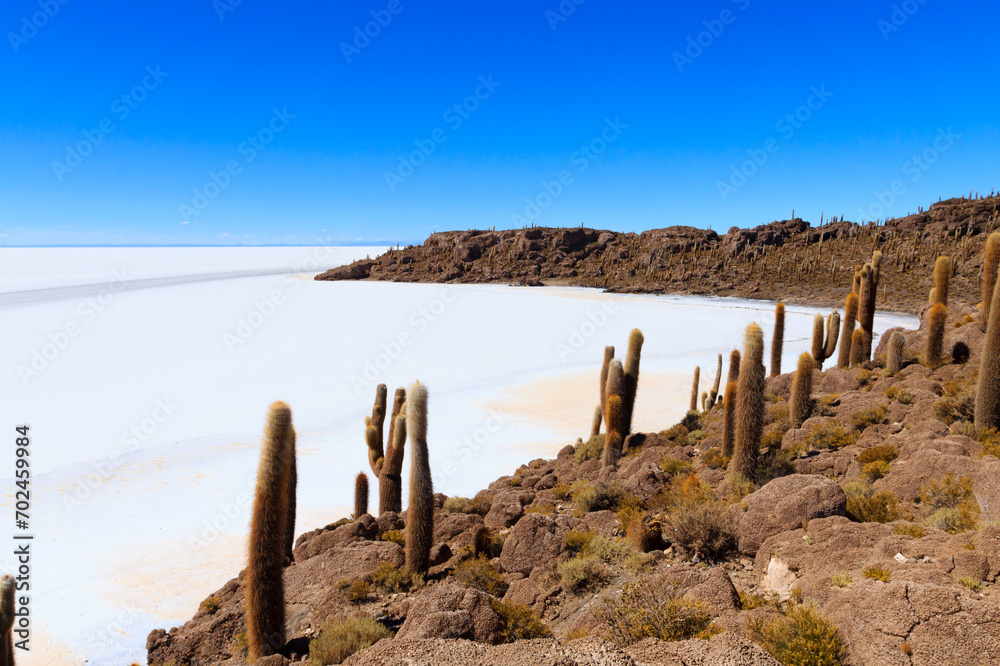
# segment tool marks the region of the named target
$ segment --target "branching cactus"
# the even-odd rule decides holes
[[[845,300],[845,312],[843,320],[840,341],[840,348],[837,366],[839,368],[847,368],[851,363],[852,336],[855,329],[859,305],[859,297],[857,293],[851,291]]]
[[[249,541],[249,561],[245,577],[245,606],[249,660],[250,664],[265,656],[278,653],[285,645],[283,573],[285,558],[284,545],[287,526],[288,491],[293,454],[293,434],[291,410],[285,403],[277,402],[270,406],[259,462]]]
[[[401,478],[407,435],[407,419],[403,412],[406,402],[406,391],[402,388],[398,388],[395,393],[389,432],[389,449],[379,473],[379,515],[387,511],[399,514],[402,510],[402,483]]]
[[[430,551],[433,544],[434,509],[433,488],[426,437],[427,431],[427,407],[428,397],[426,388],[417,381],[409,390],[406,409],[406,428],[409,432],[411,451],[409,491],[409,500],[406,517],[406,535],[405,558],[407,573],[411,575],[423,575],[428,571]]]
[[[291,464],[289,472],[289,480],[288,501],[286,513],[285,552],[286,562],[291,563],[294,559],[294,544],[296,517],[297,501],[297,465],[296,434],[293,428],[290,434],[291,445]]]
[[[590,433],[590,439],[592,439],[600,434],[603,416],[601,407],[599,405],[595,410],[592,420],[592,425]]]
[[[736,402],[733,453],[728,470],[731,483],[742,478],[751,481],[755,480],[758,455],[764,424],[765,411],[764,407],[765,369],[763,363],[763,354],[764,346],[762,329],[754,322],[746,329],[744,348],[736,395]]]
[[[812,392],[814,361],[810,354],[804,352],[799,358],[797,367],[792,383],[789,404],[789,415],[792,428],[800,428],[805,420],[809,418],[813,405],[811,396]]]
[[[386,406],[387,390],[385,384],[379,384],[376,389],[376,396],[371,417],[365,417],[365,423],[366,427],[365,434],[366,443],[369,450],[369,462],[374,475],[378,477],[382,464],[384,463],[383,434],[384,421],[386,414]]]
[[[783,348],[783,344],[785,323],[785,304],[780,302],[776,305],[775,312],[775,319],[774,330],[771,349],[771,365],[770,376],[775,377],[781,374],[781,360]]]
[[[872,334],[870,321],[872,321],[871,313],[869,312],[869,308],[872,301],[872,291],[876,288],[873,282],[870,264],[866,264],[862,269],[860,286],[859,303],[858,326],[863,332],[861,354],[865,361],[869,360],[870,356],[870,352],[865,345],[865,341],[870,340]]]
[[[601,373],[599,378],[600,384],[600,398],[599,407],[602,411],[602,413],[606,411],[606,400],[607,398],[606,389],[610,367],[615,355],[615,348],[612,346],[606,346],[604,350],[604,354]],[[606,423],[606,414],[604,414],[604,419]]]

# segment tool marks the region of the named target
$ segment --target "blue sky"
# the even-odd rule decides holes
[[[1000,187],[996,27],[1000,14],[997,3],[924,1],[811,3],[750,0],[674,3],[536,0],[487,3],[409,0],[267,3],[257,0],[178,0],[158,3],[9,0],[0,13],[0,242],[7,244],[251,244],[335,242],[419,242],[434,230],[541,225],[639,230],[681,224],[725,230],[797,215],[817,223],[822,212],[854,220],[905,214],[939,199]]]

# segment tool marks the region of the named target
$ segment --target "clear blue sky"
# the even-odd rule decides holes
[[[935,200],[1000,187],[1000,92],[996,85],[1000,7],[994,2],[893,1],[775,2],[753,0],[671,3],[547,0],[462,3],[445,0],[350,0],[283,4],[250,0],[176,0],[170,3],[8,0],[0,10],[0,240],[7,244],[231,243],[419,242],[434,230],[541,225],[639,230],[681,224],[724,230],[798,215],[817,222],[822,211],[854,219],[906,214]]]

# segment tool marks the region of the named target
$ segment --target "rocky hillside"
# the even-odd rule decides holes
[[[997,196],[972,199],[952,199],[935,203],[928,210],[880,224],[859,225],[837,219],[815,227],[798,218],[747,229],[732,228],[725,236],[709,230],[681,226],[646,231],[638,234],[580,228],[568,229],[538,228],[497,231],[455,231],[432,234],[423,245],[391,250],[374,259],[361,260],[317,275],[317,280],[350,280],[365,279],[414,282],[508,283],[534,286],[557,283],[603,288],[613,292],[678,293],[754,298],[828,306],[841,305],[844,284],[849,286],[856,266],[866,261],[874,247],[880,247],[885,255],[883,269],[885,292],[879,294],[879,307],[884,310],[917,312],[928,296],[932,263],[939,253],[955,257],[957,264],[952,286],[955,298],[977,304],[983,235],[998,228]]]
[[[700,665],[848,664],[854,666],[963,666],[1000,663],[1000,597],[994,588],[1000,569],[1000,434],[977,430],[970,424],[983,337],[976,308],[951,300],[943,349],[956,351],[952,360],[932,368],[918,363],[927,339],[927,311],[919,330],[905,332],[904,368],[891,376],[884,366],[889,330],[882,337],[872,362],[815,373],[809,416],[798,428],[789,427],[790,374],[766,380],[766,422],[755,483],[729,483],[722,453],[723,401],[660,432],[630,434],[618,465],[601,465],[602,435],[566,446],[554,460],[534,459],[471,498],[435,497],[432,567],[426,579],[412,579],[402,574],[404,513],[346,519],[300,536],[284,574],[287,638],[284,654],[260,659],[258,666],[308,659],[310,664],[423,664]],[[244,578],[242,573],[206,599],[198,613],[182,627],[152,631],[147,641],[149,664],[245,664]],[[861,231],[837,237],[843,247],[868,242]],[[948,201],[940,211],[975,204]],[[549,232],[579,237],[592,232]]]

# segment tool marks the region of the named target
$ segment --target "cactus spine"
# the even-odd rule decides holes
[[[709,395],[708,404],[708,410],[714,407],[718,399],[719,391],[721,382],[723,362],[722,354],[718,354],[717,363],[717,371],[712,390]]]
[[[284,647],[284,600],[282,575],[287,516],[289,480],[293,454],[292,424],[291,409],[283,402],[274,402],[269,410],[259,462],[248,551],[249,559],[245,580],[245,599],[249,662],[252,663],[264,656],[277,653]]]
[[[389,511],[399,514],[402,510],[402,483],[401,479],[407,433],[407,416],[402,412],[406,404],[406,391],[402,388],[398,388],[395,393],[389,434],[390,438],[390,446],[379,474],[379,514]]]
[[[605,391],[605,411],[604,416],[606,431],[602,459],[602,465],[616,465],[627,434],[623,429],[624,409],[623,395],[625,388],[624,368],[621,362],[616,359],[610,363]]]
[[[731,482],[741,477],[751,481],[755,479],[758,454],[764,423],[764,405],[765,371],[763,363],[763,334],[760,326],[753,322],[746,330],[743,356],[736,394],[735,425],[732,457],[729,463],[729,477]]]
[[[700,379],[700,366],[696,366],[694,373],[693,383],[691,393],[689,411],[697,411],[698,407],[698,394]]]
[[[406,519],[406,535],[405,558],[407,573],[411,575],[425,574],[429,567],[429,559],[433,538],[434,507],[433,488],[426,438],[427,428],[427,389],[417,381],[410,389],[406,403],[406,429],[408,430],[411,449],[409,496]]]
[[[734,439],[733,432],[735,421],[735,411],[737,387],[738,385],[737,381],[730,381],[727,385],[723,401],[723,416],[724,414],[723,428],[722,454],[728,458],[732,456]]]
[[[621,430],[623,437],[627,437],[631,430],[638,383],[641,351],[644,340],[642,332],[638,329],[633,329],[630,334],[625,362],[623,368],[624,391],[622,395],[623,407]]]
[[[989,317],[993,291],[998,275],[998,265],[1000,265],[1000,232],[992,232],[987,239],[982,274],[982,315],[980,325],[982,331],[986,330]]]
[[[0,666],[15,666],[12,630],[15,618],[15,592],[16,584],[14,578],[5,574],[0,580],[0,637],[2,637],[2,644],[0,644]]]
[[[856,292],[850,292],[845,300],[845,310],[840,341],[840,348],[837,366],[839,368],[847,368],[851,362],[851,358],[852,336],[855,328],[859,304],[859,298]]]
[[[367,475],[363,472],[359,472],[355,481],[354,510],[354,519],[356,520],[368,512],[369,488]]]
[[[809,418],[812,408],[812,401],[811,397],[814,367],[814,361],[810,354],[804,352],[799,358],[797,367],[792,383],[789,404],[789,415],[792,428],[800,428],[805,420]]]
[[[294,546],[297,500],[297,467],[296,434],[293,428],[290,433],[291,461],[289,473],[289,481],[288,500],[286,512],[285,552],[285,556],[288,563],[294,562]]]
[[[785,321],[785,304],[780,302],[776,305],[775,312],[775,318],[774,331],[771,349],[771,365],[770,376],[775,377],[781,374],[781,359],[782,355]]]
[[[887,355],[886,373],[889,377],[895,375],[901,370],[905,345],[905,338],[902,333],[895,330],[889,340]]]

